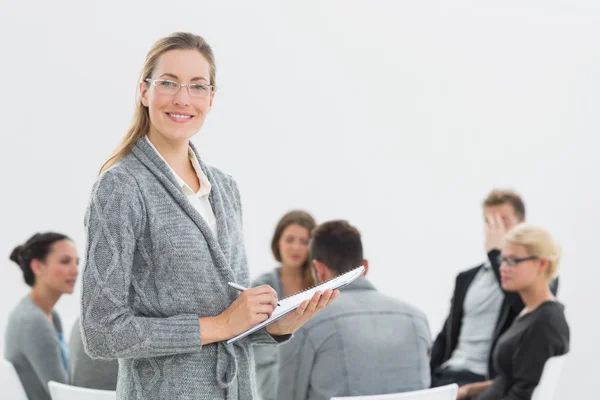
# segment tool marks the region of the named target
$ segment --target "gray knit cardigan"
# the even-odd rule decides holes
[[[85,266],[83,271],[81,328],[86,352],[94,358],[119,358],[118,400],[189,399],[208,399],[247,400],[255,398],[254,360],[251,344],[274,344],[278,342],[263,329],[232,345],[221,342],[201,346],[199,317],[219,315],[236,299],[238,293],[227,285],[228,280],[248,286],[249,276],[243,239],[240,195],[235,181],[223,172],[200,163],[212,186],[209,199],[216,217],[218,233],[216,238],[207,224],[186,198],[166,164],[145,140],[138,140],[129,154],[100,176],[93,188],[85,220],[87,237]],[[198,151],[191,145],[199,160]]]

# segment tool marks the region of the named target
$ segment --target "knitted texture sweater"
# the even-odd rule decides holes
[[[120,361],[116,396],[118,400],[191,399],[209,399],[246,400],[253,399],[256,392],[251,344],[277,344],[276,340],[263,329],[232,345],[220,342],[202,346],[199,318],[219,315],[238,297],[238,292],[227,285],[228,280],[248,286],[249,276],[243,239],[241,206],[238,187],[232,178],[215,168],[207,167],[201,160],[195,147],[190,144],[212,186],[210,200],[217,222],[217,237],[183,194],[168,166],[145,140],[138,140],[129,154],[100,176],[93,188],[85,219],[86,241],[86,260],[82,278],[81,321],[82,334],[86,353],[95,358],[116,358]]]

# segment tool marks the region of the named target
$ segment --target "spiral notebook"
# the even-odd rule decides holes
[[[360,266],[350,271],[306,290],[284,298],[279,301],[280,305],[276,307],[270,318],[262,322],[239,335],[227,341],[227,345],[235,342],[266,326],[298,308],[303,301],[311,299],[315,292],[319,291],[323,292],[329,289],[338,289],[352,282],[364,273],[364,266]]]

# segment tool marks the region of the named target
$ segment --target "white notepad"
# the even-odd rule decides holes
[[[298,293],[278,301],[280,305],[276,307],[270,318],[262,322],[239,335],[227,341],[227,345],[233,343],[266,326],[298,308],[303,301],[311,299],[316,291],[324,292],[329,289],[338,289],[350,283],[363,274],[364,270],[364,266],[360,266],[352,270],[304,291]]]

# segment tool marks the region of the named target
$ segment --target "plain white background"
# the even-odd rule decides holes
[[[597,238],[599,190],[596,157],[600,79],[600,4],[594,1],[306,1],[292,5],[286,2],[130,1],[0,1],[0,170],[2,191],[0,213],[0,332],[4,332],[6,319],[15,303],[28,292],[18,268],[8,260],[11,249],[37,231],[54,230],[73,236],[80,251],[84,251],[83,216],[98,169],[126,131],[132,114],[137,79],[146,53],[156,38],[179,29],[202,34],[216,51],[218,94],[204,129],[194,138],[205,161],[233,175],[242,189],[246,242],[253,277],[275,266],[268,246],[278,217],[291,208],[307,209],[320,221],[344,217],[361,230],[374,284],[382,291],[419,306],[427,314],[433,334],[437,334],[448,311],[455,275],[484,259],[481,201],[493,187],[514,188],[525,198],[529,221],[548,227],[564,246],[559,297],[565,304],[572,335],[572,352],[560,380],[559,399],[588,398],[594,387],[600,353],[597,296],[600,275],[592,241]],[[57,305],[68,334],[79,309],[79,284],[75,295],[63,297]]]

